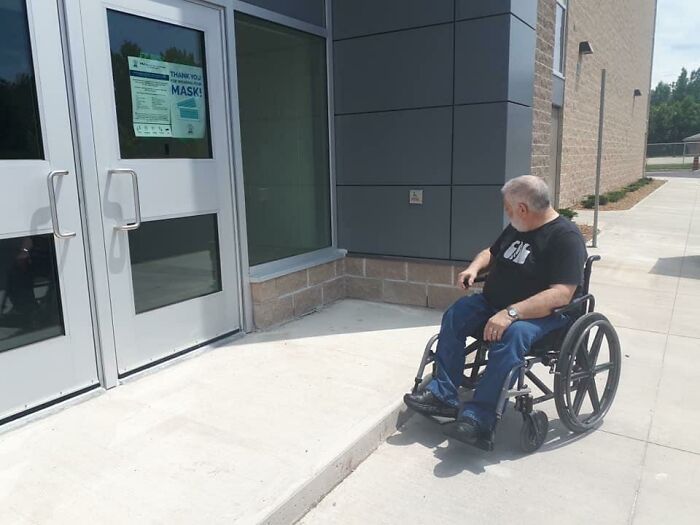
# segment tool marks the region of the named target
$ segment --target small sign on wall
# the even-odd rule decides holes
[[[410,189],[412,190],[409,190],[409,204],[414,205],[422,205],[423,203],[423,190],[414,189]]]

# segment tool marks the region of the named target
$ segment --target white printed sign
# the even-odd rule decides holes
[[[206,113],[203,72],[202,68],[137,57],[128,57],[132,102],[132,117],[135,136],[143,137],[204,138],[206,131],[205,117]]]

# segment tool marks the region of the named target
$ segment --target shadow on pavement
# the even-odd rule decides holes
[[[700,255],[691,255],[689,256],[659,258],[655,264],[651,269],[649,273],[668,276],[676,277],[680,276],[685,278],[700,279]]]
[[[448,438],[442,434],[442,428],[434,422],[417,414],[413,417],[395,434],[387,439],[387,443],[392,446],[407,446],[418,444],[431,449],[438,462],[434,467],[434,475],[439,478],[446,478],[458,475],[465,471],[478,475],[484,473],[488,467],[506,461],[513,461],[521,459],[528,455],[520,449],[519,439],[522,422],[522,416],[509,407],[497,429],[495,447],[492,452],[483,451]],[[573,434],[557,419],[549,420],[549,429],[546,441],[535,454],[542,454],[554,451],[580,439],[584,439],[588,434]]]

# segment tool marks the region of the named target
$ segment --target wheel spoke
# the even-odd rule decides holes
[[[587,379],[583,379],[585,380],[580,381],[577,389],[572,408],[575,415],[578,416],[580,412],[582,404],[586,394],[588,385],[586,383],[590,381]]]
[[[573,382],[581,379],[590,377],[592,375],[590,371],[586,370],[582,371],[579,371],[571,374],[570,379]]]
[[[595,414],[600,411],[600,401],[597,389],[596,382],[593,380],[589,380],[587,388]]]
[[[589,362],[589,355],[587,349],[587,345],[583,344],[579,346],[576,356],[577,354],[576,364],[584,370],[588,371],[591,369],[591,365]]]
[[[615,365],[611,362],[609,362],[599,365],[595,366],[593,370],[592,375],[595,375],[601,372],[613,369]]]
[[[602,344],[604,333],[601,327],[599,327],[593,342],[591,348],[589,355],[588,364],[589,368],[592,369],[595,367],[599,354]]]

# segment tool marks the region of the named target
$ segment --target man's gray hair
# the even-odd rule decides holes
[[[525,203],[531,210],[539,212],[545,211],[551,204],[549,189],[544,180],[538,177],[530,175],[523,175],[510,180],[502,187],[501,191],[504,196]]]

